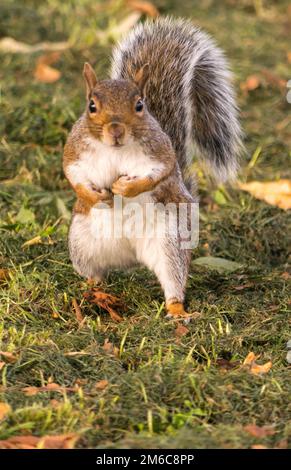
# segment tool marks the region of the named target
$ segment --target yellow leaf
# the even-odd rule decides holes
[[[9,412],[11,411],[11,408],[9,404],[2,402],[0,402],[0,421],[4,419]]]
[[[249,372],[255,375],[259,375],[267,373],[271,369],[272,365],[272,361],[269,361],[263,365],[260,365],[256,363],[257,356],[252,352],[250,352],[246,357],[243,363],[244,366],[249,366]]]
[[[255,181],[248,183],[238,183],[239,188],[250,193],[256,198],[264,201],[271,205],[274,205],[284,210],[291,209],[291,180],[286,179],[282,179],[274,182],[261,182]]]
[[[249,352],[243,363],[243,365],[249,365],[253,363],[255,361],[256,357],[254,353],[253,352]]]
[[[15,436],[11,437],[6,440],[0,440],[0,449],[70,449],[74,448],[76,443],[79,438],[78,434],[70,433],[69,434],[59,435],[47,435],[42,437],[38,437],[30,435],[24,436]]]
[[[251,366],[250,371],[252,374],[257,375],[268,373],[272,366],[272,362],[270,361],[269,361],[263,365],[259,365],[255,363]]]

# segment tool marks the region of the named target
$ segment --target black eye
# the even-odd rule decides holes
[[[91,99],[89,103],[89,109],[90,113],[96,113],[96,106],[94,100]]]
[[[136,104],[135,107],[135,111],[137,112],[141,112],[143,109],[143,105],[144,107],[143,101],[140,99],[139,99]]]

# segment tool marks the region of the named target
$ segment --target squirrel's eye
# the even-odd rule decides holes
[[[96,111],[96,106],[94,100],[91,99],[89,103],[89,109],[90,113],[95,113]]]
[[[141,112],[143,109],[143,101],[140,99],[139,99],[136,104],[135,107],[135,111],[137,112]]]

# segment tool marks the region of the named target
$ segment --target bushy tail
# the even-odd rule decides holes
[[[162,18],[139,25],[114,49],[111,78],[132,78],[134,70],[148,62],[150,67],[150,77],[147,87],[147,104],[150,111],[159,122],[164,131],[170,136],[183,172],[191,165],[194,152],[207,161],[215,177],[222,181],[234,177],[238,168],[238,158],[241,147],[241,130],[238,120],[238,113],[228,65],[223,53],[206,34],[193,26],[191,22],[181,19]]]

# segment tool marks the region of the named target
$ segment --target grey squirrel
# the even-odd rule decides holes
[[[181,236],[168,230],[162,237],[126,235],[119,237],[103,235],[104,226],[112,222],[113,212],[112,203],[114,195],[121,195],[124,207],[130,202],[139,203],[145,213],[146,204],[170,203],[178,207],[181,202],[190,205],[196,200],[195,181],[189,170],[194,152],[207,160],[214,176],[221,181],[234,178],[238,168],[238,158],[241,147],[241,131],[229,69],[223,53],[207,35],[184,19],[161,18],[138,25],[113,51],[111,78],[106,80],[98,80],[91,66],[86,62],[83,72],[87,90],[86,110],[75,124],[67,140],[64,151],[63,165],[65,174],[77,196],[69,234],[69,249],[73,266],[80,275],[99,282],[110,269],[127,267],[138,262],[144,264],[156,274],[164,291],[168,316],[187,320],[190,316],[184,309],[184,296],[189,267],[191,250],[181,247]],[[184,217],[189,223],[189,211]]]

